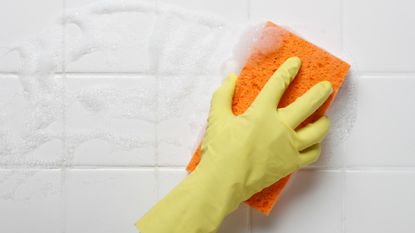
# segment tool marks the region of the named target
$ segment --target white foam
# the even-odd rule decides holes
[[[21,63],[19,78],[26,104],[23,113],[21,108],[16,112],[0,116],[2,122],[0,130],[0,162],[4,164],[23,164],[29,168],[40,166],[70,166],[77,147],[91,140],[98,139],[126,150],[148,146],[157,147],[158,143],[169,143],[186,150],[189,158],[199,141],[197,137],[203,131],[212,93],[227,73],[232,72],[238,73],[244,63],[257,36],[259,26],[232,25],[219,18],[188,11],[159,3],[155,5],[144,2],[132,1],[100,1],[83,7],[67,10],[62,18],[56,21],[56,25],[26,40],[17,42],[4,50],[19,54]],[[129,90],[111,86],[89,86],[64,96],[67,91],[66,76],[61,77],[57,73],[95,54],[104,54],[112,68],[123,67],[125,60],[117,60],[117,50],[135,48],[143,52],[143,60],[146,74],[155,77],[154,91],[141,88]],[[92,118],[103,119],[120,118],[142,120],[157,125],[179,124],[186,132],[186,136],[162,131],[168,128],[159,129],[158,141],[152,142],[138,134],[124,134],[108,129],[102,129],[83,127],[65,128],[64,133],[58,133],[60,125],[66,125],[67,107],[78,103]],[[334,126],[329,140],[338,145],[346,137],[354,122],[355,89],[346,82],[331,110]],[[65,159],[29,159],[29,154],[45,144],[57,140],[65,144]],[[132,15],[138,15],[150,21],[148,27],[132,30],[133,25],[121,25],[116,23],[117,18]],[[13,123],[15,115],[19,115],[23,127],[22,131],[16,131]],[[277,48],[265,46],[259,49],[265,53]],[[62,23],[66,29],[72,30],[72,34],[62,31]],[[275,40],[278,33],[270,32]],[[110,38],[105,33],[114,33]]]

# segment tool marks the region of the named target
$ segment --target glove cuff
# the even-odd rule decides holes
[[[237,208],[242,201],[238,185],[230,183],[227,179],[223,179],[222,174],[208,170],[204,171],[202,167],[198,168],[187,177],[148,212],[135,224],[138,230],[142,233],[177,233],[216,232],[218,227],[226,216]]]

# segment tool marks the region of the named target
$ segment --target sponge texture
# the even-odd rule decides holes
[[[298,128],[304,127],[307,124],[313,122],[324,115],[334,97],[337,93],[345,78],[350,66],[345,62],[318,47],[290,32],[278,26],[271,22],[267,22],[262,30],[238,78],[233,99],[233,111],[235,115],[242,114],[252,103],[267,81],[280,65],[288,58],[292,56],[298,56],[302,61],[302,66],[297,76],[285,92],[278,106],[279,107],[284,107],[291,103],[318,82],[325,80],[332,82],[334,92],[326,102],[313,114],[301,124]],[[247,200],[246,203],[264,214],[268,216],[290,178],[290,175],[279,180],[279,181],[257,193]],[[200,147],[199,145],[187,167],[187,171],[192,172],[200,161]]]

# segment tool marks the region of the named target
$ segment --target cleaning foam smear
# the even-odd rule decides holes
[[[180,165],[184,165],[201,139],[194,136],[203,134],[211,96],[214,90],[229,72],[238,73],[250,52],[250,47],[257,38],[260,26],[234,25],[218,17],[205,15],[159,3],[155,4],[137,1],[100,1],[79,8],[69,9],[56,21],[55,25],[30,38],[16,42],[5,49],[5,57],[15,53],[20,57],[19,84],[21,88],[8,95],[0,95],[0,105],[2,109],[0,116],[0,164],[4,167],[22,167],[28,169],[42,167],[58,168],[71,166],[82,160],[80,151],[93,151],[97,145],[106,146],[115,154],[131,151],[142,151],[142,157],[156,157],[155,161],[143,158],[149,164],[169,163],[173,159]],[[347,136],[355,119],[355,81],[350,77],[333,105],[330,115],[334,126],[327,144],[339,145]],[[129,75],[112,75],[113,78],[119,78],[119,82],[114,83],[104,79],[100,80],[93,75],[70,75],[79,72],[93,73],[94,69],[114,73],[121,70],[149,77],[142,85],[138,81],[131,84],[127,80],[136,78]],[[0,175],[0,182],[19,175],[11,170]],[[108,126],[123,122],[132,122],[120,130]],[[12,191],[0,190],[0,198],[13,197]],[[136,27],[134,22],[148,22],[145,27]],[[14,79],[5,77],[2,82],[12,84]],[[138,60],[123,57],[131,51],[130,56]],[[155,129],[147,133],[147,127]],[[274,48],[263,47],[264,51]]]

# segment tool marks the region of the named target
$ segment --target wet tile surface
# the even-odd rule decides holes
[[[136,232],[133,224],[159,199],[165,195],[187,175],[184,168],[203,135],[211,95],[228,71],[234,71],[228,57],[235,53],[235,38],[240,36],[226,25],[248,24],[270,20],[287,27],[306,39],[351,63],[352,71],[349,82],[332,106],[336,112],[328,114],[334,122],[332,132],[324,143],[322,156],[316,164],[297,173],[270,216],[266,217],[243,205],[226,219],[219,231],[224,233],[309,232],[410,232],[415,226],[411,218],[414,214],[414,189],[411,184],[415,169],[413,142],[414,88],[413,30],[407,29],[415,21],[412,2],[318,0],[297,2],[262,0],[226,1],[146,0],[144,5],[130,5],[126,2],[104,1],[95,6],[93,0],[39,1],[17,0],[0,4],[0,218],[0,232],[71,233]],[[229,24],[207,17],[200,21],[163,12],[147,14],[144,9],[156,9],[166,3],[193,12],[218,16]],[[13,43],[28,42],[17,50],[11,50]],[[39,62],[34,53],[44,59]]]

